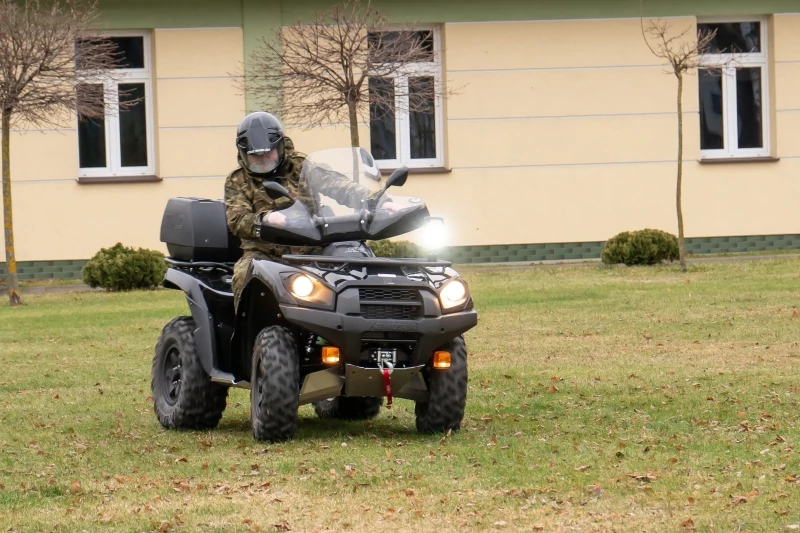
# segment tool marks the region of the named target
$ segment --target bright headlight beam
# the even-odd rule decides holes
[[[447,235],[443,220],[439,219],[430,219],[424,227],[423,231],[422,242],[424,247],[430,250],[438,250],[445,246],[447,239]]]
[[[294,295],[301,298],[306,298],[311,295],[314,289],[314,285],[312,281],[308,276],[302,275],[298,275],[291,281],[291,290]]]

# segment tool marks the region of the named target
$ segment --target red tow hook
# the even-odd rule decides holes
[[[390,409],[392,405],[392,392],[390,376],[393,369],[393,365],[389,362],[379,362],[379,367],[381,368],[387,399],[387,405],[386,407]],[[385,363],[386,367],[383,366]]]

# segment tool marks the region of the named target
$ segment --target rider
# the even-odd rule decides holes
[[[291,139],[285,136],[281,122],[273,115],[266,112],[255,112],[246,116],[239,125],[236,138],[239,166],[227,176],[225,183],[225,200],[227,224],[233,234],[241,239],[243,255],[234,267],[233,282],[234,301],[236,308],[243,289],[247,271],[253,259],[265,259],[279,262],[284,254],[321,254],[321,247],[276,245],[260,239],[261,221],[274,225],[283,225],[287,219],[281,211],[293,204],[292,200],[286,198],[270,199],[264,187],[265,181],[275,181],[287,188],[294,198],[308,205],[309,201],[307,187],[299,180],[305,156],[295,150]],[[337,173],[319,169],[326,195],[345,205],[356,208],[361,205],[361,200],[374,193]],[[389,202],[385,207],[394,210]]]

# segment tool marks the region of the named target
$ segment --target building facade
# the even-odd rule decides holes
[[[449,257],[462,263],[599,257],[603,242],[620,231],[649,227],[677,233],[675,202],[677,139],[677,81],[644,41],[638,0],[461,2],[376,0],[373,4],[399,22],[414,22],[437,53],[412,76],[392,81],[410,86],[439,79],[458,93],[437,103],[432,114],[402,114],[360,125],[362,143],[386,170],[404,164],[414,169],[402,193],[424,197],[433,215],[445,217],[450,233]],[[144,104],[101,123],[76,122],[52,131],[14,131],[11,141],[16,250],[23,278],[73,275],[95,251],[115,243],[165,250],[159,239],[160,218],[167,199],[174,196],[222,197],[224,176],[235,167],[234,133],[245,113],[259,108],[240,88],[236,77],[263,36],[331,4],[317,1],[200,0],[106,0],[101,3],[103,28],[127,52],[122,90],[144,97]],[[800,192],[800,6],[796,0],[645,0],[644,23],[656,18],[694,38],[698,30],[718,30],[714,50],[736,51],[727,56],[712,53],[704,60],[726,63],[721,73],[703,70],[686,77],[683,97],[684,147],[683,209],[690,253],[800,248],[800,221],[795,208]],[[347,125],[334,124],[310,130],[286,125],[299,150],[306,152],[349,144]],[[97,88],[111,96],[120,88],[100,81]]]

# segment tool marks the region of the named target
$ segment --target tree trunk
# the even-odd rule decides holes
[[[21,304],[14,249],[10,168],[10,121],[11,115],[10,111],[4,109],[2,113],[2,181],[5,249],[10,302],[12,306]]]
[[[680,265],[681,272],[687,272],[684,236],[684,223],[682,209],[682,182],[683,160],[683,120],[682,105],[683,83],[683,77],[680,72],[678,75],[678,95],[677,99],[678,117],[678,162],[676,196],[676,202],[678,225],[678,241]]]
[[[349,122],[351,138],[351,146],[356,148],[360,146],[360,143],[358,127],[358,119],[356,106],[356,102],[348,102],[348,106]]]

